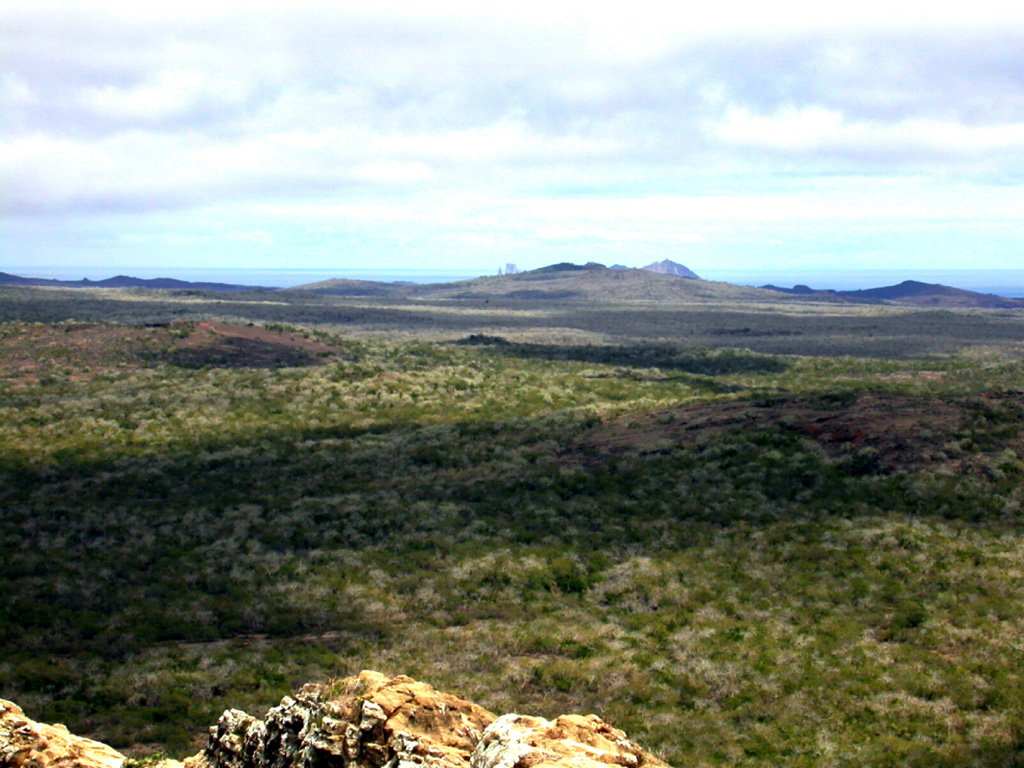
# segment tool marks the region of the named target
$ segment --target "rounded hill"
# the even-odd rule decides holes
[[[483,277],[451,283],[416,285],[344,280],[331,280],[297,287],[290,290],[330,295],[363,296],[427,299],[494,299],[544,301],[577,301],[581,302],[614,301],[689,302],[696,301],[778,301],[777,294],[764,289],[676,276],[643,269],[612,269],[591,262],[583,266],[563,263],[515,274]]]

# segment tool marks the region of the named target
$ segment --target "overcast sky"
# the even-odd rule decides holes
[[[704,3],[712,8],[663,11],[643,2],[621,2],[605,12],[596,4],[539,3],[492,11],[483,3],[359,3],[176,3],[150,10],[144,4],[0,2],[0,238],[0,267],[31,264],[138,267],[392,268],[478,269],[489,274],[508,261],[528,269],[563,260],[637,266],[669,257],[694,269],[819,268],[1019,268],[1024,260],[1024,12],[999,3],[864,4]]]

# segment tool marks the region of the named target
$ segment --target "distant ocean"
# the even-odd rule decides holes
[[[425,284],[468,280],[483,275],[479,270],[403,269],[251,269],[132,267],[125,266],[95,267],[39,265],[0,266],[0,271],[20,276],[65,280],[100,280],[121,274],[148,279],[163,277],[200,282],[215,282],[285,288],[335,278],[341,278],[387,282],[399,281]],[[772,284],[782,287],[804,284],[816,289],[852,290],[889,286],[907,280],[935,283],[977,292],[1024,299],[1024,269],[866,270],[749,270],[703,269],[698,265],[688,265],[704,279],[754,286]],[[484,275],[498,274],[497,267]]]

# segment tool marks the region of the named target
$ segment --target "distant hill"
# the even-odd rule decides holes
[[[400,297],[416,294],[427,285],[402,281],[384,282],[342,278],[336,278],[283,289],[287,291],[298,291],[322,295],[330,295],[360,297]]]
[[[97,281],[86,279],[72,281],[38,278],[27,278],[0,272],[0,285],[70,288],[120,288],[137,287],[151,289],[176,290],[196,290],[218,292],[264,291],[277,289],[272,287],[240,285],[214,282],[195,282],[166,278],[143,279],[121,275]]]
[[[820,295],[825,294],[834,296],[837,292],[833,289],[827,289],[817,290],[803,284],[797,284],[791,288],[787,288],[770,284],[760,286],[765,289],[787,294],[792,295]]]
[[[515,274],[543,274],[563,272],[571,272],[598,271],[607,269],[604,265],[594,262],[589,262],[584,265],[578,265],[568,262],[562,262],[533,270],[527,273],[519,272]]]
[[[667,259],[660,262],[652,263],[642,268],[645,270],[662,274],[693,279],[700,279],[698,275],[685,266]]]
[[[609,268],[593,262],[583,265],[564,262],[533,270],[498,276],[489,276],[451,283],[419,285],[403,285],[346,280],[330,280],[286,289],[328,295],[407,298],[414,299],[480,299],[590,301],[604,300],[678,302],[697,301],[770,301],[773,294],[762,289],[696,279],[678,280],[677,275],[645,269]]]
[[[1007,298],[989,294],[985,294],[938,284],[932,284],[911,280],[906,280],[896,285],[878,288],[842,291],[829,289],[823,290],[813,289],[806,285],[796,285],[792,288],[784,288],[772,285],[761,286],[766,289],[790,295],[814,298],[838,298],[851,301],[865,301],[870,302],[883,301],[920,306],[966,307],[993,308],[1024,308],[1024,300]]]
[[[575,301],[647,301],[670,302],[707,301],[772,301],[772,296],[784,295],[812,301],[885,302],[924,307],[1024,309],[1024,299],[1013,299],[909,279],[893,286],[856,290],[815,289],[801,283],[790,288],[768,285],[757,288],[703,280],[685,266],[665,259],[639,270],[616,265],[610,268],[593,261],[583,265],[564,262],[529,271],[446,283],[424,284],[343,279],[333,279],[287,289],[213,282],[196,282],[167,278],[145,279],[121,275],[97,281],[86,279],[73,281],[23,277],[0,272],[0,286],[24,286],[70,288],[134,288],[231,292],[288,290],[324,295],[374,298],[552,300]]]
[[[852,291],[820,290],[802,284],[787,288],[770,285],[757,288],[703,280],[682,265],[666,260],[641,269],[622,268],[618,265],[611,268],[593,262],[581,265],[564,262],[529,271],[439,284],[386,283],[343,279],[334,279],[287,289],[325,295],[420,299],[484,299],[574,301],[635,301],[679,302],[700,301],[771,301],[780,294],[813,301],[891,303],[929,307],[1024,308],[1024,301],[910,280],[892,286]],[[679,280],[686,272],[693,277]]]

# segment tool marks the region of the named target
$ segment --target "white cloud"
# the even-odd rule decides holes
[[[23,106],[33,106],[38,105],[40,99],[39,95],[24,78],[18,77],[10,73],[4,73],[0,78],[0,103],[6,107]]]
[[[678,226],[672,227],[661,226],[657,229],[637,229],[634,222],[606,221],[603,225],[585,222],[568,222],[553,226],[543,226],[536,229],[534,233],[539,239],[544,240],[573,242],[583,240],[599,240],[615,244],[632,244],[641,243],[668,246],[680,244],[693,244],[705,241],[706,237]]]
[[[112,122],[131,122],[137,120],[155,123],[185,116],[205,103],[218,105],[219,109],[243,102],[248,95],[244,84],[204,72],[180,69],[160,72],[149,82],[128,86],[109,84],[82,88],[77,95],[77,101],[82,108]]]
[[[273,245],[276,241],[274,235],[268,232],[260,230],[254,230],[252,231],[241,231],[234,233],[236,238],[245,242],[261,245]]]
[[[823,151],[871,154],[887,158],[898,157],[917,158],[923,155],[951,160],[991,153],[1024,153],[1024,122],[972,124],[926,117],[886,122],[848,119],[838,110],[816,106],[801,108],[786,106],[768,115],[757,114],[745,107],[733,105],[727,108],[719,122],[711,122],[709,129],[717,139],[727,144],[752,149],[815,153]]]
[[[391,184],[396,185],[419,184],[432,180],[436,174],[423,162],[414,162],[383,161],[357,165],[350,171],[349,176],[354,179],[376,184]]]
[[[836,144],[844,130],[843,116],[839,111],[818,107],[799,109],[788,106],[769,116],[758,115],[743,106],[731,106],[726,111],[723,120],[711,128],[717,138],[727,143],[749,147],[794,150],[815,150]]]
[[[1005,198],[1018,203],[1024,160],[1024,98],[1019,85],[1024,8],[934,3],[921,15],[890,4],[720,3],[698,7],[637,4],[604,7],[574,3],[327,3],[47,3],[0,8],[0,40],[6,63],[0,86],[0,185],[8,218],[45,212],[57,216],[233,210],[230,232],[263,232],[261,210],[290,211],[295,220],[325,229],[342,222],[375,222],[391,233],[410,221],[424,238],[483,243],[499,231],[507,241],[569,243],[575,239],[641,246],[711,243],[725,232],[767,232],[771,226],[840,227],[862,220],[916,223],[985,217],[1003,223],[1012,215],[999,200],[950,181],[969,178],[981,188],[997,184]],[[288,242],[280,232],[267,230],[282,248]]]

